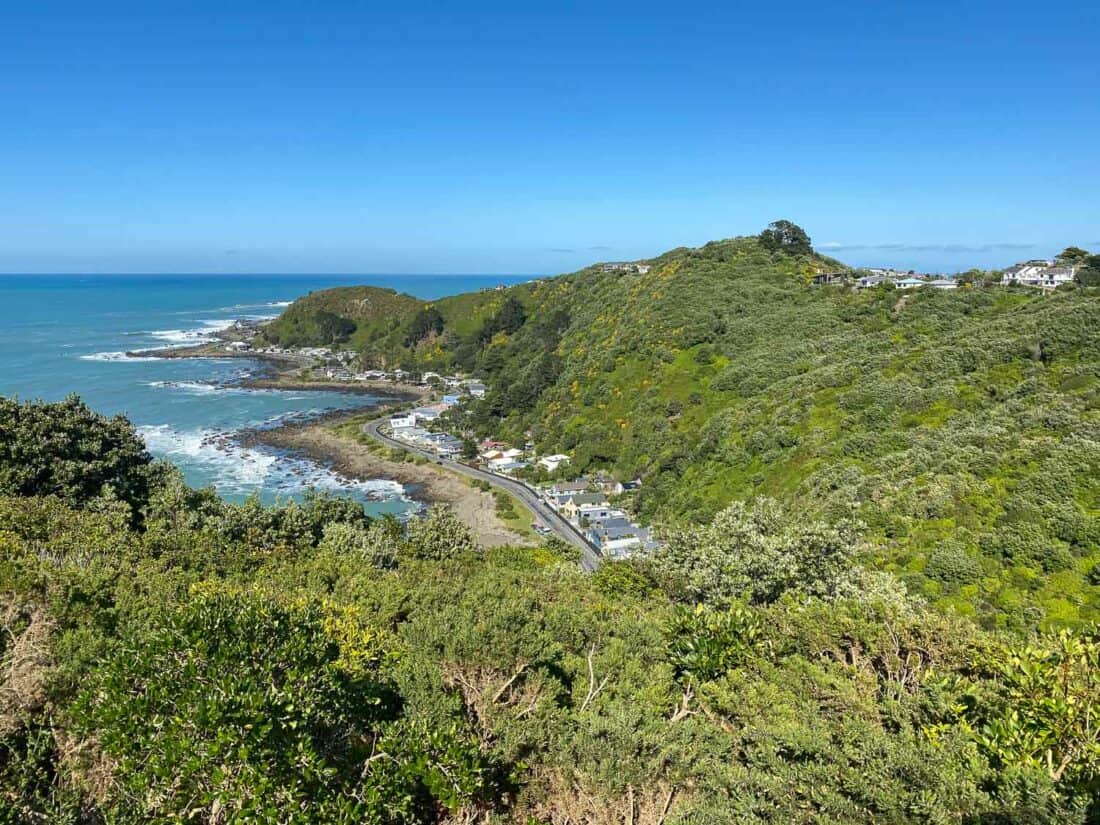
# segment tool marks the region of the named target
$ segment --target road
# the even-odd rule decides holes
[[[486,482],[517,496],[557,537],[581,550],[581,568],[589,572],[597,568],[601,561],[600,555],[575,527],[538,497],[534,491],[519,481],[488,472],[482,469],[441,457],[429,451],[396,440],[380,431],[380,427],[386,419],[379,419],[364,425],[363,432],[381,443],[421,456],[451,471]]]

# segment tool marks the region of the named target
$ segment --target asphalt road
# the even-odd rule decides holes
[[[396,440],[382,433],[379,428],[385,419],[370,422],[363,426],[363,432],[387,446],[398,448],[423,457],[447,469],[475,479],[483,480],[514,495],[533,511],[538,517],[556,536],[581,550],[581,568],[587,571],[593,571],[601,562],[600,555],[572,524],[542,501],[532,490],[520,482],[449,459],[440,457],[434,453]]]

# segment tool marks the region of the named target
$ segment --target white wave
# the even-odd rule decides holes
[[[223,494],[247,495],[260,490],[283,496],[300,494],[309,488],[353,495],[372,500],[404,499],[404,488],[398,482],[382,479],[362,481],[350,479],[311,461],[285,456],[260,448],[245,447],[234,441],[229,434],[207,429],[187,431],[180,431],[168,425],[151,425],[137,428],[150,450],[156,455],[198,470]]]
[[[115,352],[102,352],[87,354],[78,357],[82,360],[108,362],[121,362],[126,361],[131,362],[154,361],[159,359],[154,357],[137,355],[131,355],[123,351]],[[143,352],[151,350],[143,350]]]
[[[182,390],[203,394],[215,392],[221,388],[216,384],[194,381],[155,381],[147,383],[148,386],[158,388],[166,388]]]
[[[216,340],[216,333],[224,330],[232,326],[234,320],[217,319],[199,320],[203,326],[199,328],[187,329],[154,330],[146,333],[152,337],[174,345],[183,344],[194,344],[209,343]]]

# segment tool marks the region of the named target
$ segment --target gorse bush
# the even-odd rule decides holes
[[[1095,751],[1095,640],[1084,633],[1026,639],[994,634],[931,611],[887,574],[865,572],[851,560],[859,547],[854,530],[831,528],[766,500],[730,508],[713,523],[678,534],[667,557],[610,563],[588,577],[555,546],[475,552],[468,531],[443,509],[401,527],[325,497],[276,508],[226,504],[166,473],[137,522],[117,498],[69,502],[56,497],[0,497],[0,657],[0,822],[499,822],[628,820],[682,822],[1087,822],[1099,775]],[[965,561],[945,555],[939,578],[965,588]]]

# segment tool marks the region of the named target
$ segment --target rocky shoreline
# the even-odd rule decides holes
[[[509,544],[529,544],[528,539],[511,531],[497,518],[495,500],[491,494],[472,486],[461,477],[432,465],[394,460],[381,451],[336,431],[337,427],[364,417],[361,411],[333,411],[303,422],[290,422],[271,429],[246,431],[239,440],[246,446],[263,445],[305,458],[329,468],[346,478],[363,481],[381,478],[394,480],[403,485],[413,500],[426,505],[441,503],[451,507],[459,519],[473,531],[480,545],[485,548]]]

